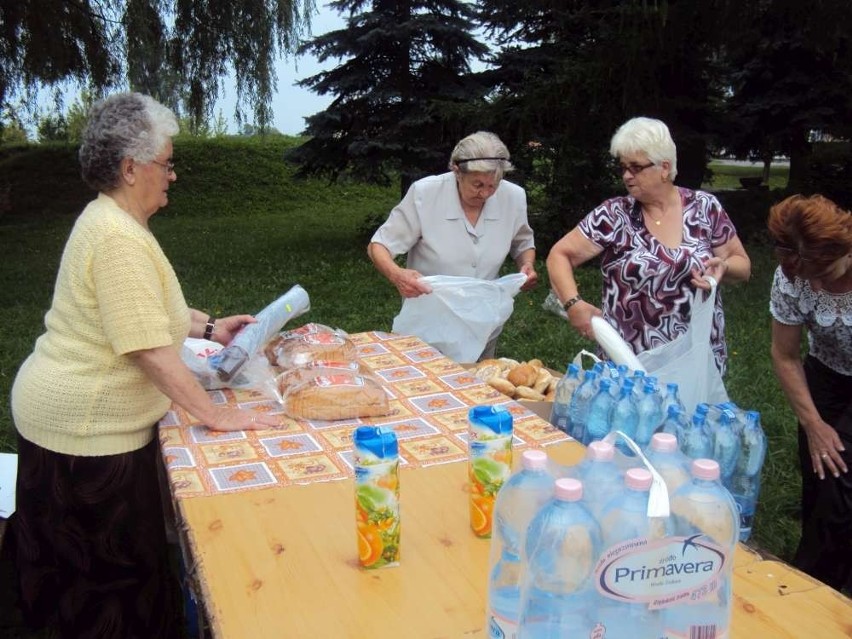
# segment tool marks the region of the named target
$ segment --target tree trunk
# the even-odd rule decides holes
[[[790,148],[790,164],[788,188],[796,192],[803,192],[806,190],[808,178],[809,162],[811,154],[811,145],[808,139],[808,132],[802,128],[797,128],[793,130]]]

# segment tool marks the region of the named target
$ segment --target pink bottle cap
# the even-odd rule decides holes
[[[720,476],[720,469],[718,464],[715,460],[707,459],[697,459],[692,462],[691,471],[693,477],[698,479],[714,481],[712,480],[718,480]]]
[[[582,484],[579,480],[571,478],[560,478],[555,481],[554,486],[554,494],[557,499],[564,501],[577,501],[581,499],[583,494],[583,488]]]
[[[647,491],[650,489],[652,482],[652,475],[646,468],[631,468],[625,472],[625,483],[628,488],[637,491]]]
[[[651,442],[651,449],[655,451],[668,453],[678,451],[678,443],[675,435],[668,433],[657,433],[653,435]]]
[[[522,465],[524,469],[531,470],[541,470],[547,468],[547,455],[543,451],[536,449],[532,449],[530,450],[525,450],[522,455]]]
[[[611,461],[614,457],[614,448],[612,444],[602,441],[593,441],[588,445],[586,455],[590,459],[594,461]]]

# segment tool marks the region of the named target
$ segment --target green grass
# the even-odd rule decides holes
[[[317,321],[349,331],[389,330],[400,303],[396,290],[371,267],[359,227],[371,214],[389,211],[398,199],[398,187],[381,188],[354,184],[331,184],[318,180],[296,181],[281,157],[292,139],[274,138],[265,141],[238,139],[210,141],[176,140],[178,180],[170,192],[171,204],[152,219],[152,228],[173,264],[190,305],[220,315],[235,312],[256,312],[297,282],[309,292],[312,309],[298,321]],[[0,186],[11,184],[11,209],[0,212],[0,324],[6,328],[0,358],[0,451],[15,450],[8,396],[15,373],[43,329],[43,315],[49,306],[56,270],[65,239],[81,206],[92,196],[79,183],[72,152],[56,148],[48,159],[36,152],[0,160]],[[754,539],[773,554],[789,559],[797,543],[799,491],[795,423],[772,372],[769,357],[768,294],[774,265],[765,247],[747,246],[754,264],[751,282],[723,289],[731,355],[726,383],[733,400],[743,407],[760,411],[770,444]],[[579,339],[564,321],[540,308],[549,290],[542,255],[537,266],[543,281],[536,290],[519,295],[498,347],[498,354],[522,360],[537,357],[553,368],[562,369],[581,348],[591,349],[592,343]],[[595,267],[583,267],[578,274],[580,289],[589,300],[599,299],[600,275]]]
[[[763,173],[762,164],[754,166],[748,166],[732,165],[717,161],[712,161],[709,166],[711,177],[705,181],[701,188],[716,190],[742,189],[739,178],[752,177],[762,177]],[[770,166],[770,176],[767,185],[770,190],[786,188],[789,174],[789,166],[775,163]]]

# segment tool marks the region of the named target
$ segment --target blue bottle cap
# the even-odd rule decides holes
[[[468,417],[471,423],[488,428],[498,435],[504,435],[511,434],[513,429],[513,420],[512,415],[504,406],[485,405],[483,406],[474,406],[469,411]]]
[[[395,432],[391,429],[373,426],[360,426],[355,431],[353,439],[355,447],[373,454],[376,457],[380,459],[388,459],[398,456],[398,442]]]

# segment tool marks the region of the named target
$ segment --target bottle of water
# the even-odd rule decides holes
[[[501,638],[508,639],[516,636],[520,612],[520,595],[523,547],[527,528],[533,517],[552,494],[554,480],[548,469],[547,455],[542,450],[525,450],[521,459],[521,469],[510,477],[499,491],[494,510],[494,530],[491,541],[489,571],[487,625],[490,638],[496,639]]]
[[[592,441],[600,440],[608,434],[610,430],[610,421],[612,409],[615,403],[615,399],[611,393],[611,387],[613,383],[610,378],[601,378],[597,392],[590,402],[586,431],[582,443],[587,444]]]
[[[670,496],[684,484],[690,481],[690,459],[679,450],[676,436],[669,433],[654,433],[648,448],[644,451],[647,459],[663,478]],[[673,405],[671,409],[676,413],[679,409]]]
[[[679,447],[683,447],[684,435],[688,427],[688,420],[683,409],[677,404],[670,404],[667,409],[667,415],[661,427],[657,432],[663,432],[671,434],[676,437]]]
[[[653,384],[646,381],[643,387],[643,391],[638,404],[638,413],[639,415],[638,424],[634,441],[643,449],[648,446],[654,433],[662,425],[664,417],[662,410],[662,398],[656,391]]]
[[[688,457],[692,459],[705,458],[712,458],[713,448],[713,440],[707,429],[706,424],[705,411],[699,411],[697,407],[692,419],[687,424],[681,443],[681,451]]]
[[[686,415],[686,409],[679,395],[679,388],[677,383],[671,382],[666,384],[666,391],[662,401],[662,411],[664,416],[669,416],[669,406],[676,405],[679,407],[682,414]]]
[[[550,639],[558,637],[588,637],[594,624],[595,583],[593,578],[595,563],[601,551],[601,528],[583,502],[583,484],[574,478],[562,478],[555,481],[553,498],[544,505],[529,526],[525,546],[527,566],[523,580],[520,629],[518,635],[519,639]]]
[[[691,469],[692,481],[676,491],[671,501],[671,509],[674,534],[683,540],[678,559],[681,564],[701,568],[689,576],[690,599],[684,604],[667,609],[665,615],[667,637],[729,637],[732,607],[733,557],[738,537],[739,520],[734,502],[729,493],[719,482],[719,465],[713,460],[699,459],[693,461]]]
[[[614,446],[608,442],[600,441],[594,441],[587,446],[585,459],[578,465],[578,477],[584,485],[584,500],[587,506],[597,520],[611,500],[622,492],[623,480],[623,474],[615,461]]]
[[[633,393],[634,383],[632,379],[628,378],[623,381],[618,398],[612,409],[610,421],[610,432],[619,430],[635,441],[639,420],[638,404]],[[619,438],[615,446],[629,457],[636,457],[633,452],[623,440]]]
[[[570,411],[571,401],[576,388],[580,385],[579,372],[579,366],[571,362],[567,368],[566,373],[559,381],[556,388],[550,419],[550,423],[558,428],[567,434],[570,434]]]
[[[721,483],[730,490],[740,451],[740,440],[735,428],[736,417],[734,413],[724,408],[719,416],[713,438],[713,453],[712,458],[716,460],[720,467],[720,473]]]
[[[745,542],[750,538],[755,512],[760,490],[762,468],[765,458],[767,447],[767,440],[760,423],[760,414],[756,411],[748,411],[745,415],[745,423],[740,434],[740,452],[732,482],[731,491],[736,502],[740,516],[740,541]]]
[[[598,391],[598,373],[592,370],[586,372],[581,383],[573,393],[569,409],[569,435],[579,442],[587,443],[587,429],[590,406],[593,399]]]
[[[634,383],[634,392],[637,396],[637,400],[640,399],[643,393],[645,383],[647,382],[646,373],[642,370],[633,370],[631,379],[632,379]]]
[[[625,472],[623,492],[606,507],[600,521],[603,537],[605,553],[610,554],[610,550],[632,540],[643,538],[650,544],[665,537],[669,531],[667,518],[649,518],[647,514],[650,488],[652,483],[651,473],[646,468],[631,468]],[[623,598],[610,598],[603,594],[598,599],[598,619],[606,630],[606,637],[655,639],[663,636],[663,618],[660,610],[651,610],[646,601],[628,601]]]

